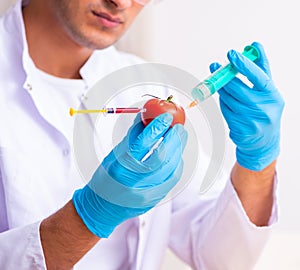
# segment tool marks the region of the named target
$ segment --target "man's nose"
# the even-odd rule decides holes
[[[133,4],[133,0],[108,0],[108,2],[110,2],[113,6],[114,4],[115,8],[122,10],[128,8]]]

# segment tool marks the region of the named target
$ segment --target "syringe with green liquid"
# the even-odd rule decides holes
[[[194,88],[192,90],[192,94],[194,101],[190,103],[189,108],[190,108],[196,105],[200,102],[202,102],[212,95],[224,86],[234,78],[238,73],[238,72],[230,63],[225,66],[220,68],[214,72],[206,79],[200,83]],[[249,45],[244,48],[244,50],[242,54],[252,61],[254,61],[260,58],[260,54],[257,48],[251,45]]]

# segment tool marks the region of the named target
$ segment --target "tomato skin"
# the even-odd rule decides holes
[[[169,96],[168,100],[163,100],[158,98],[154,98],[149,100],[145,103],[143,107],[146,110],[141,114],[141,118],[144,125],[147,126],[153,119],[159,115],[167,112],[173,115],[173,120],[171,126],[171,127],[175,125],[176,124],[180,124],[184,125],[185,121],[185,112],[183,108],[175,103],[169,100],[170,98]]]

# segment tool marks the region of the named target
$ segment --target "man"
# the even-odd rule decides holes
[[[187,139],[186,131],[180,124],[168,129],[173,118],[167,114],[158,117],[145,129],[140,125],[138,117],[123,141],[104,160],[94,174],[89,185],[83,187],[70,154],[72,139],[73,124],[62,115],[66,108],[80,103],[80,98],[100,78],[116,69],[139,62],[135,57],[117,52],[111,45],[119,39],[148,1],[118,0],[32,0],[22,3],[18,2],[0,21],[1,67],[0,113],[1,121],[0,144],[0,216],[0,269],[70,269],[78,263],[84,269],[159,269],[164,252],[167,246],[195,269],[252,269],[269,235],[270,227],[276,220],[276,205],[274,193],[276,159],[279,153],[279,138],[280,120],[284,102],[272,82],[268,63],[261,44],[254,44],[261,52],[261,59],[255,65],[232,50],[228,55],[230,62],[254,84],[251,89],[236,78],[220,91],[220,102],[223,114],[230,129],[230,135],[237,147],[237,161],[225,186],[220,192],[209,199],[198,198],[195,194],[189,194],[157,208],[153,208],[179,180],[182,170],[181,152]],[[132,188],[136,185],[148,190],[152,184],[157,188],[157,201],[144,195],[142,202],[134,206],[117,205],[96,194],[95,189],[111,183],[111,177],[128,188],[128,201],[135,199]],[[148,161],[160,165],[149,171],[139,161],[161,135],[165,137],[163,142],[168,158],[159,161],[160,148]],[[164,182],[169,187],[163,191],[159,189]],[[219,65],[213,64],[210,69],[216,70]]]

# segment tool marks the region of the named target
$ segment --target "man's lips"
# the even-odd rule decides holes
[[[93,14],[98,17],[101,23],[105,26],[110,28],[118,26],[118,25],[123,23],[123,22],[120,18],[116,17],[112,17],[112,16],[106,13],[100,12],[92,11]]]

